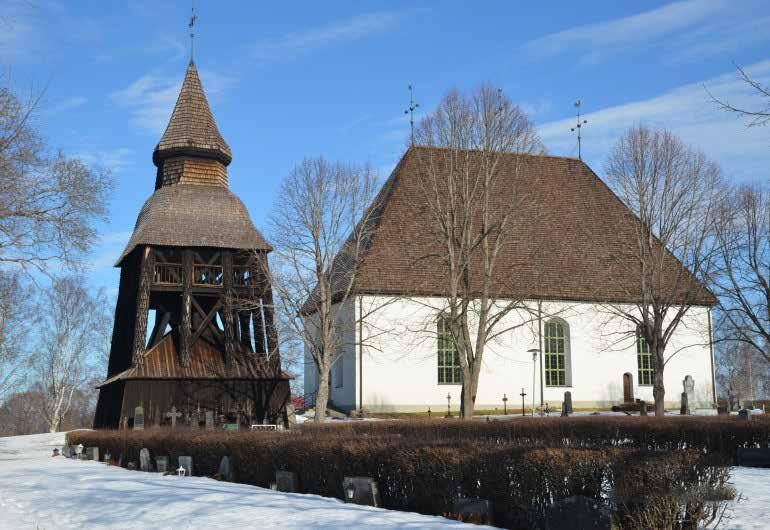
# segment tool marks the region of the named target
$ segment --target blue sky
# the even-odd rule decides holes
[[[735,75],[734,61],[762,81],[770,83],[770,3],[755,1],[688,0],[679,2],[396,2],[306,2],[280,3],[197,0],[195,59],[220,129],[234,152],[229,176],[232,188],[245,202],[257,226],[264,230],[280,180],[302,157],[322,154],[330,158],[370,163],[386,177],[403,151],[409,128],[403,110],[408,104],[407,84],[413,83],[421,110],[431,110],[449,88],[469,89],[486,80],[501,88],[530,114],[551,154],[577,156],[572,101],[581,97],[588,124],[584,130],[584,158],[601,175],[606,152],[625,128],[640,122],[671,129],[720,163],[730,179],[743,181],[767,178],[770,165],[770,128],[746,130],[745,123],[715,108],[705,89],[740,105],[753,101]],[[117,291],[118,274],[110,268],[129,236],[142,202],[152,193],[155,174],[150,155],[168,121],[189,56],[189,2],[5,0],[0,8],[0,64],[19,90],[46,89],[37,121],[52,145],[89,162],[112,168],[117,185],[109,222],[101,227],[102,238],[91,259],[93,284]]]

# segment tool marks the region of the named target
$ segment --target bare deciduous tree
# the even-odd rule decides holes
[[[96,236],[94,222],[105,218],[107,197],[113,185],[107,172],[90,168],[78,160],[68,158],[60,153],[51,154],[48,147],[32,124],[37,99],[22,101],[7,84],[0,84],[0,265],[14,264],[22,268],[45,271],[51,262],[70,264],[91,246]]]
[[[667,352],[668,343],[692,308],[710,300],[712,296],[703,285],[713,270],[716,252],[713,238],[718,205],[724,190],[719,167],[702,154],[688,147],[670,132],[638,126],[628,130],[611,151],[605,169],[610,186],[636,216],[634,239],[625,251],[620,251],[615,255],[623,270],[623,277],[632,281],[618,281],[617,287],[625,290],[627,299],[637,302],[622,304],[607,303],[604,307],[611,317],[626,323],[628,337],[645,341],[653,357],[655,365],[653,388],[656,416],[664,415],[664,373],[666,365],[678,351]],[[711,340],[704,336],[704,344]]]
[[[42,395],[41,412],[51,432],[56,432],[70,409],[75,392],[93,378],[94,362],[101,354],[101,350],[108,343],[103,334],[105,327],[102,322],[111,318],[104,294],[100,292],[93,295],[87,291],[81,277],[66,277],[54,280],[49,290],[41,296],[39,304],[40,326],[39,345],[34,366],[39,391]]]
[[[747,351],[754,351],[770,366],[770,196],[766,185],[742,185],[733,189],[723,202],[716,227],[716,232],[720,250],[718,270],[712,276],[713,285],[720,299],[720,318],[725,339],[744,343],[751,347]]]
[[[433,147],[422,160],[420,170],[425,202],[433,222],[427,229],[435,233],[439,248],[437,257],[446,275],[445,293],[435,309],[447,318],[462,370],[461,414],[465,419],[473,416],[480,373],[487,344],[502,332],[505,317],[515,311],[528,311],[524,300],[511,295],[511,290],[500,287],[497,265],[516,221],[536,214],[527,207],[525,189],[501,192],[504,187],[516,186],[521,157],[510,157],[510,153],[540,154],[545,151],[532,123],[518,106],[512,104],[501,92],[484,84],[468,96],[452,90],[442,101],[436,111],[422,119],[415,133],[415,141],[419,146]],[[501,163],[506,155],[509,159],[504,172]],[[514,199],[501,205],[500,196]]]
[[[709,95],[714,102],[718,104],[721,109],[736,114],[749,120],[748,127],[762,126],[770,123],[770,87],[764,85],[752,77],[742,68],[736,65],[739,77],[759,98],[763,100],[756,108],[751,108],[735,106],[725,99],[718,98],[709,92]]]
[[[8,393],[16,390],[21,383],[25,374],[24,369],[26,365],[28,351],[26,344],[30,329],[29,324],[30,313],[27,301],[30,295],[29,290],[24,286],[18,273],[10,273],[0,270],[0,404]]]
[[[377,211],[375,196],[377,189],[377,177],[370,168],[338,163],[331,163],[322,158],[305,160],[296,166],[282,183],[275,212],[271,220],[271,237],[276,249],[269,273],[276,298],[277,316],[284,325],[283,331],[290,334],[289,340],[302,344],[317,372],[318,385],[315,400],[315,421],[324,421],[327,409],[331,368],[340,359],[353,331],[350,319],[345,318],[344,312],[350,309],[357,270],[355,265],[372,229],[372,220]]]
[[[731,395],[739,403],[750,401],[767,397],[770,390],[770,364],[766,363],[761,353],[748,343],[742,342],[729,341],[722,343],[717,361],[717,380],[724,395]]]

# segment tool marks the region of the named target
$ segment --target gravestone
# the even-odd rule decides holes
[[[688,409],[694,406],[695,402],[694,384],[694,379],[688,374],[683,381],[683,390],[687,395]]]
[[[214,428],[214,415],[213,411],[208,411],[208,409],[205,413],[205,429],[208,430],[213,430]]]
[[[223,456],[219,466],[218,473],[223,481],[233,482],[233,471],[231,461],[228,456]]]
[[[109,450],[107,450],[104,455],[104,462],[108,464],[111,464],[112,456]]]
[[[737,397],[734,392],[730,389],[728,391],[728,411],[731,412],[737,409]]]
[[[751,418],[752,414],[750,410],[746,409],[741,409],[738,414],[739,419],[746,422],[751,421]]]
[[[276,490],[283,492],[298,492],[298,487],[297,475],[295,472],[287,471],[276,471]]]
[[[182,416],[182,412],[177,412],[176,406],[172,406],[171,411],[166,413],[165,416],[171,420],[172,429],[176,429],[176,423],[178,418]]]
[[[471,522],[475,524],[482,524],[491,525],[493,522],[493,512],[490,500],[459,497],[456,497],[453,502],[453,514],[459,521],[466,522]]]
[[[770,468],[770,448],[738,448],[736,454],[736,462],[738,466],[749,467]]]
[[[687,415],[690,413],[689,406],[689,402],[688,395],[685,391],[681,393],[681,398],[680,415]]]
[[[178,456],[178,462],[179,466],[185,468],[185,476],[189,477],[193,476],[193,458],[190,456]]]
[[[144,472],[148,472],[152,471],[152,464],[149,450],[146,448],[142,448],[140,451],[140,470]]]
[[[66,445],[65,444],[62,448],[61,453],[62,456],[66,458],[69,458],[70,456],[70,446]]]
[[[293,403],[289,402],[286,406],[286,418],[289,428],[295,427],[297,423],[296,418],[296,414]]]
[[[168,470],[168,456],[160,456],[156,458],[156,471],[159,473],[166,473]]]
[[[134,414],[134,418],[133,429],[136,430],[144,430],[145,423],[144,418],[144,408],[140,405],[135,408]]]
[[[131,470],[135,470],[137,469],[137,465],[135,461],[131,461],[126,465],[126,469]]]
[[[572,397],[570,391],[564,391],[564,399],[562,409],[562,416],[567,416],[573,412],[572,403]]]
[[[86,456],[85,460],[93,460],[98,462],[99,460],[99,448],[97,447],[87,447],[85,452]]]
[[[122,453],[120,453],[118,457],[117,464],[120,468],[121,467],[123,466],[124,458]]]
[[[200,417],[198,412],[193,412],[189,419],[191,429],[195,430],[199,429]]]
[[[237,423],[225,423],[223,426],[224,430],[229,431],[238,431],[239,429],[239,424]]]
[[[592,499],[587,497],[579,495],[557,500],[545,510],[545,530],[570,530],[574,529],[589,530],[609,530],[613,528],[612,517],[609,510]]]
[[[377,485],[373,478],[365,477],[344,477],[343,482],[343,491],[346,504],[350,503],[369,506],[382,507],[379,492]]]

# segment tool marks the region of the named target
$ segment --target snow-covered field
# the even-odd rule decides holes
[[[337,500],[313,495],[288,494],[246,485],[221,482],[202,477],[183,478],[131,471],[91,461],[77,461],[51,456],[52,449],[63,445],[64,435],[60,433],[0,438],[0,529],[15,529],[166,528],[180,529],[203,528],[391,528],[426,529],[467,526],[460,523],[441,518],[347,504]]]
[[[130,471],[95,462],[71,460],[50,456],[53,447],[62,447],[64,435],[60,433],[0,438],[0,529],[119,528],[244,528],[248,527],[287,528],[404,528],[425,529],[466,526],[441,518],[345,504],[337,500],[311,495],[287,494],[245,485],[221,482],[205,478],[182,478]],[[719,528],[738,529],[770,529],[770,469],[733,468],[732,482],[742,498],[732,506]]]

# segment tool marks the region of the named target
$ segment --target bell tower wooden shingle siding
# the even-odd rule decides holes
[[[207,411],[227,423],[285,422],[290,378],[282,371],[273,317],[272,290],[264,272],[271,247],[254,226],[243,203],[228,188],[227,167],[233,158],[230,149],[218,131],[195,66],[191,61],[168,126],[152,155],[157,171],[154,192],[141,209],[132,236],[116,264],[121,272],[107,379],[101,384],[94,425],[98,428],[118,428],[132,425],[136,407],[142,406],[146,425],[164,425],[166,413],[173,407],[182,412],[189,426],[196,427]],[[152,331],[148,334],[149,312],[155,315]]]

